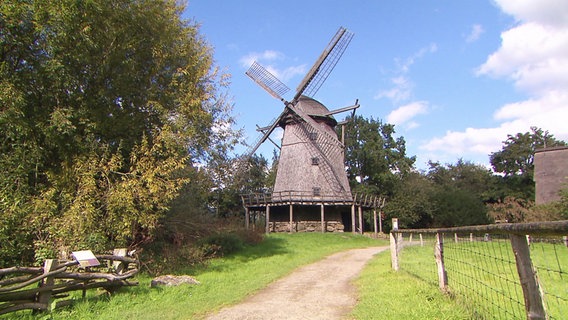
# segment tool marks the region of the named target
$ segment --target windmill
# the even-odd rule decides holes
[[[344,168],[343,150],[344,146],[335,133],[334,128],[337,124],[332,115],[337,113],[357,109],[358,104],[348,107],[330,111],[320,103],[312,98],[327,78],[341,57],[353,37],[353,33],[342,27],[336,33],[313,66],[300,83],[292,100],[287,102],[282,96],[289,91],[288,87],[255,61],[246,74],[270,94],[284,103],[285,107],[281,114],[272,121],[268,126],[258,129],[262,134],[256,142],[246,154],[251,155],[267,140],[278,125],[284,129],[278,171],[273,193],[290,191],[301,192],[311,191],[315,196],[323,194],[340,198],[344,200],[350,199],[351,195]],[[318,181],[307,181],[308,176],[324,178]],[[309,183],[313,183],[311,187],[307,187]]]
[[[256,129],[262,133],[246,153],[250,157],[270,136],[277,127],[283,128],[284,132],[280,148],[280,153],[275,184],[266,207],[280,203],[288,203],[290,207],[290,229],[293,222],[292,205],[303,207],[321,204],[322,224],[324,205],[331,206],[350,204],[353,200],[344,166],[344,145],[335,132],[335,126],[339,123],[334,119],[333,114],[354,110],[359,107],[358,102],[351,106],[331,111],[318,101],[312,98],[325,81],[341,57],[353,37],[353,33],[344,28],[340,27],[320,56],[298,86],[291,102],[282,98],[290,89],[267,70],[255,61],[245,74],[271,95],[284,103],[284,110],[269,125]],[[305,219],[311,219],[307,213]],[[247,203],[243,198],[246,207]]]

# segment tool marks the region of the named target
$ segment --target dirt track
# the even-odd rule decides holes
[[[237,305],[226,308],[206,319],[212,320],[218,320],[287,319],[340,319],[348,314],[356,302],[356,292],[351,282],[359,273],[367,262],[376,254],[387,249],[389,247],[374,247],[370,248],[349,250],[332,255],[318,262],[299,268],[289,275],[273,283],[266,288]]]

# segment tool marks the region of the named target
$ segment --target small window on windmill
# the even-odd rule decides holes
[[[321,188],[319,187],[313,187],[313,196],[321,196]]]
[[[311,160],[312,165],[319,165],[320,161],[321,160],[317,157],[312,157]]]
[[[312,141],[316,141],[318,136],[318,133],[316,132],[310,132],[309,134],[308,132],[309,139]]]

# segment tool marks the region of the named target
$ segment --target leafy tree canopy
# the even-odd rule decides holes
[[[218,73],[213,64],[211,49],[199,33],[197,25],[180,18],[183,7],[173,0],[76,1],[66,0],[25,1],[8,0],[0,2],[0,160],[0,243],[0,263],[28,257],[34,253],[40,257],[59,247],[88,247],[92,249],[106,245],[125,245],[148,241],[168,206],[188,177],[176,173],[200,158],[204,159],[212,145],[230,145],[231,131],[221,130],[233,121],[228,115],[229,103],[218,91],[224,84],[225,76]]]
[[[507,140],[503,141],[503,146],[501,150],[490,154],[490,162],[495,172],[502,173],[506,176],[520,176],[532,179],[534,171],[534,156],[535,150],[546,147],[567,146],[566,142],[555,139],[553,135],[548,132],[536,127],[530,127],[531,132],[519,133],[513,136],[508,134]]]
[[[351,185],[354,190],[387,195],[391,194],[398,180],[413,169],[415,158],[406,156],[406,145],[403,137],[394,138],[394,125],[384,124],[380,120],[366,119],[361,116],[347,117],[347,123],[345,127],[345,158],[348,176]]]

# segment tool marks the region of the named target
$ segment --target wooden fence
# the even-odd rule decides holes
[[[137,282],[127,281],[139,272],[139,261],[132,257],[127,256],[127,249],[115,249],[112,255],[95,255],[96,263],[91,266],[80,266],[80,259],[70,260],[47,259],[42,267],[15,267],[0,269],[0,315],[20,310],[31,309],[38,311],[49,311],[55,308],[70,305],[73,301],[68,292],[82,290],[83,299],[88,289],[101,288],[111,292],[123,286],[136,286]]]
[[[436,283],[442,291],[456,296],[470,306],[478,318],[499,319],[562,319],[568,312],[568,247],[568,220],[554,222],[503,224],[449,228],[392,230],[390,235],[392,268],[397,271],[401,269],[411,273],[419,278]],[[410,260],[424,259],[420,265]],[[397,221],[393,220],[393,226],[397,227]],[[423,251],[423,247],[434,251]]]

